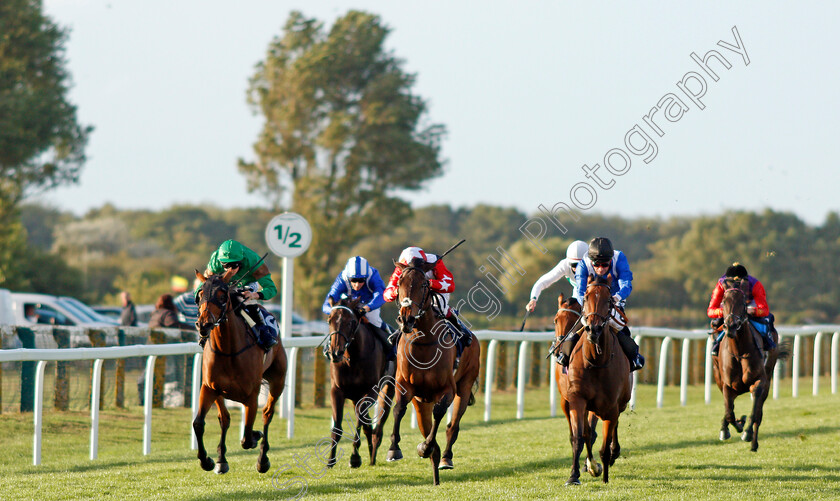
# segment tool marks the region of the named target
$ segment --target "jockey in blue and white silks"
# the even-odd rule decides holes
[[[590,275],[597,275],[606,276],[606,274],[611,274],[613,278],[611,286],[611,293],[616,304],[623,308],[626,301],[630,295],[632,288],[633,275],[628,262],[626,255],[621,251],[616,250],[610,261],[608,272],[599,274],[595,272],[593,260],[588,256],[585,257],[577,268],[574,284],[574,291],[573,296],[582,304],[588,281]]]
[[[587,255],[576,268],[576,282],[573,296],[583,305],[586,290],[590,276],[606,277],[611,274],[612,278],[610,288],[613,302],[612,315],[608,324],[615,329],[620,346],[630,361],[631,372],[640,369],[644,366],[644,357],[639,353],[638,346],[631,337],[624,313],[625,302],[631,294],[633,276],[626,256],[620,251],[615,251],[610,240],[604,237],[596,237],[590,243]],[[558,363],[567,366],[569,362],[572,350],[578,338],[577,333],[571,333],[561,346],[558,356]]]
[[[360,256],[356,256],[349,259],[344,269],[337,276],[322,306],[322,310],[325,314],[329,314],[331,310],[330,299],[336,304],[342,297],[359,300],[359,307],[366,311],[365,317],[374,327],[383,328],[383,322],[380,315],[380,308],[385,302],[383,296],[385,286],[377,269],[371,266],[366,259]]]

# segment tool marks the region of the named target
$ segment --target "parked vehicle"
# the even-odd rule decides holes
[[[77,326],[102,327],[118,325],[118,321],[112,320],[96,312],[83,302],[71,297],[31,293],[19,293],[11,292],[9,296],[14,317],[14,323],[18,325],[25,325],[33,323],[66,326]],[[27,319],[27,309],[31,311],[32,317]]]
[[[6,289],[0,289],[0,325],[8,325],[15,324],[15,319],[10,291]]]

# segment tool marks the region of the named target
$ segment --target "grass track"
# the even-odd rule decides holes
[[[257,452],[241,450],[238,440],[239,411],[233,412],[232,434],[228,436],[229,473],[221,477],[201,470],[189,445],[190,414],[186,409],[154,410],[152,455],[142,456],[142,412],[138,406],[125,411],[107,410],[101,414],[99,460],[88,460],[90,421],[88,412],[50,413],[44,417],[42,466],[32,466],[32,414],[3,414],[0,418],[0,434],[4,439],[0,499],[188,499],[291,499],[305,485],[307,499],[705,499],[780,499],[789,500],[840,499],[840,459],[836,453],[840,437],[840,395],[828,395],[826,378],[820,398],[804,394],[811,382],[803,378],[798,399],[790,398],[790,387],[783,388],[780,400],[768,400],[757,454],[735,436],[725,444],[716,440],[723,408],[716,388],[711,406],[703,405],[702,387],[690,388],[688,407],[679,407],[678,388],[667,388],[665,409],[655,409],[655,386],[640,386],[636,412],[622,414],[619,433],[623,453],[611,470],[611,482],[607,485],[585,474],[580,487],[564,487],[571,465],[566,419],[549,417],[546,390],[530,391],[526,396],[526,420],[515,420],[515,393],[494,394],[493,422],[483,424],[483,395],[467,412],[455,450],[455,470],[441,472],[441,486],[432,487],[429,461],[416,458],[413,447],[420,441],[419,431],[404,426],[402,446],[406,459],[392,465],[384,461],[386,442],[375,467],[368,467],[365,451],[361,469],[352,471],[346,463],[352,446],[344,439],[338,447],[343,460],[333,470],[322,470],[314,445],[328,434],[329,412],[325,409],[302,409],[296,413],[296,437],[290,441],[285,438],[285,420],[276,419],[272,428],[271,470],[264,476],[255,471]],[[219,427],[213,414],[207,421],[208,449],[215,450]],[[749,414],[750,397],[742,396],[736,402],[737,414]],[[320,479],[295,465],[296,457],[308,462]]]

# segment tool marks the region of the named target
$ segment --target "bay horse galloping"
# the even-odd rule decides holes
[[[393,409],[394,419],[392,441],[388,454],[388,462],[403,458],[399,445],[401,420],[405,414],[408,402],[412,401],[419,417],[419,429],[425,440],[417,446],[417,454],[424,458],[430,458],[433,469],[433,484],[439,485],[439,469],[453,469],[452,447],[458,436],[460,421],[468,405],[472,405],[474,401],[472,390],[479,373],[479,344],[473,335],[472,343],[463,350],[458,369],[453,373],[456,350],[455,341],[446,320],[436,317],[432,303],[433,295],[426,274],[434,265],[415,258],[410,265],[394,263],[401,270],[397,299],[400,307],[398,321],[403,333],[398,346],[396,380],[396,398]],[[442,455],[435,437],[442,419],[454,401],[454,411],[452,421],[447,427],[447,443]]]
[[[591,450],[594,440],[595,415],[603,421],[603,435],[600,456],[603,466],[603,483],[609,482],[609,467],[613,465],[620,452],[617,429],[620,413],[624,411],[631,396],[630,364],[619,345],[616,333],[608,324],[612,314],[612,301],[610,292],[611,276],[604,277],[590,277],[584,298],[582,321],[585,334],[572,352],[567,374],[558,377],[562,407],[569,423],[573,460],[572,471],[565,485],[580,485],[579,457],[585,445],[587,449],[587,469],[594,477],[600,473],[600,466],[592,460]]]
[[[210,337],[203,350],[202,375],[202,384],[199,397],[199,408],[193,424],[198,443],[198,457],[201,467],[206,471],[214,470],[218,474],[226,473],[229,469],[225,456],[226,450],[225,439],[230,423],[230,415],[223,400],[228,399],[242,403],[246,408],[244,436],[241,441],[243,449],[253,449],[261,440],[257,468],[260,473],[268,471],[271,465],[267,455],[269,449],[268,428],[274,414],[274,407],[284,388],[287,366],[286,354],[280,341],[267,353],[257,345],[255,336],[237,311],[240,306],[235,290],[230,288],[229,282],[237,270],[233,268],[220,275],[205,276],[196,270],[196,277],[203,282],[198,303],[199,313],[197,324],[200,334]],[[206,415],[215,401],[221,428],[217,464],[207,456],[203,439]],[[269,383],[269,395],[263,410],[263,431],[254,431],[253,426],[256,415],[262,379]]]
[[[359,311],[359,301],[343,299],[336,304],[329,298],[331,309],[328,319],[330,330],[328,345],[324,349],[324,354],[331,362],[331,398],[333,414],[332,443],[327,467],[335,466],[337,445],[342,436],[342,422],[345,399],[354,401],[356,424],[353,440],[353,451],[350,458],[350,468],[361,467],[361,458],[358,451],[361,441],[359,432],[362,427],[367,439],[371,466],[375,465],[377,451],[383,437],[383,427],[390,411],[394,390],[394,378],[384,376],[387,362],[385,351]],[[380,415],[373,419],[369,419],[368,412],[373,403],[377,401]],[[371,424],[375,421],[375,429]]]
[[[784,359],[788,354],[786,349],[778,344],[778,336],[776,332],[771,333],[777,346],[767,352],[766,359],[763,354],[760,334],[752,327],[747,314],[747,303],[746,299],[750,285],[747,280],[727,280],[721,307],[723,311],[725,336],[721,343],[718,356],[712,357],[714,378],[723,395],[725,412],[721,425],[719,440],[730,439],[729,424],[733,425],[738,432],[742,434],[742,440],[751,442],[751,451],[755,452],[758,448],[758,430],[763,418],[763,405],[768,395],[775,365],[779,358]],[[736,420],[734,412],[734,401],[736,397],[749,391],[753,396],[753,405],[748,426],[744,427],[745,415]]]

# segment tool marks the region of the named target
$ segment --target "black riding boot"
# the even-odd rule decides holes
[[[562,342],[558,351],[557,359],[557,363],[565,367],[568,367],[570,360],[571,353],[579,337],[579,333],[571,333],[566,336],[566,339]]]
[[[471,345],[473,334],[458,317],[457,313],[451,313],[446,319],[454,328],[456,335],[456,356],[454,364],[454,369],[458,369],[460,362],[460,356],[465,348]]]
[[[638,346],[631,337],[629,328],[626,325],[620,332],[619,330],[617,337],[623,351],[629,360],[631,365],[631,372],[638,370],[644,367],[645,359],[639,352]]]

